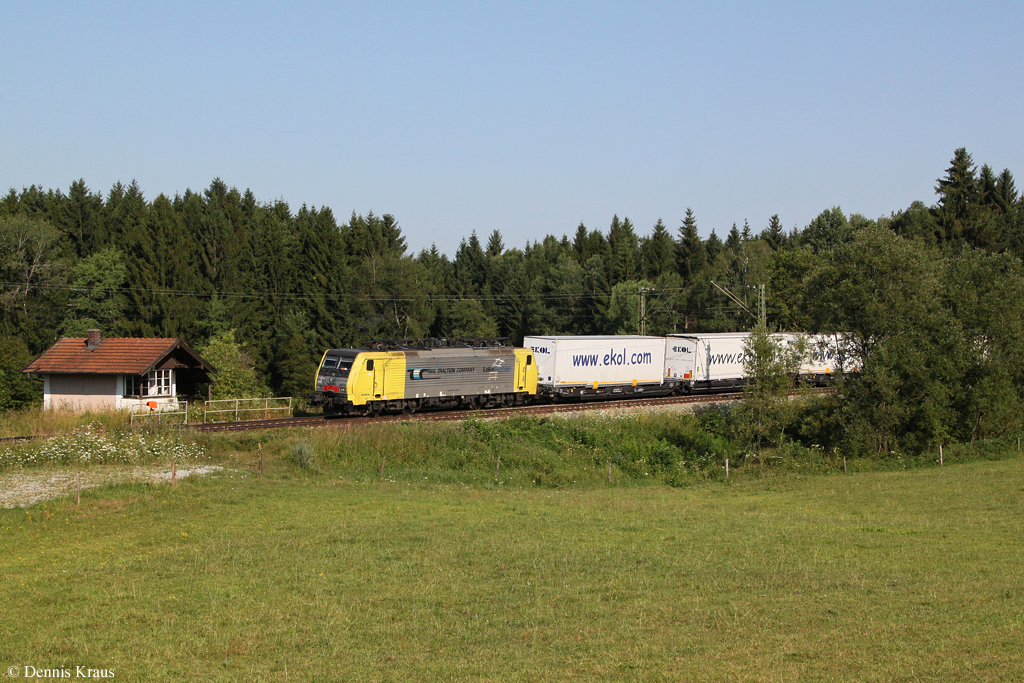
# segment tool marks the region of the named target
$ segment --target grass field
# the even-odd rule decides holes
[[[117,680],[330,680],[1003,681],[1024,679],[1024,458],[904,471],[802,476],[790,473],[689,486],[563,490],[525,486],[494,489],[404,478],[354,481],[275,463],[262,481],[248,470],[171,486],[126,485],[87,492],[79,506],[67,500],[0,512],[0,673],[10,667],[113,669]]]

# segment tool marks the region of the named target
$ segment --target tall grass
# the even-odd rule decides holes
[[[129,423],[131,413],[127,411],[101,411],[81,413],[59,410],[43,410],[37,407],[0,414],[0,438],[6,438],[26,436],[55,435],[70,432],[89,425],[108,430],[126,427]]]

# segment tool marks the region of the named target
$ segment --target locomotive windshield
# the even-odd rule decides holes
[[[329,353],[324,359],[321,369],[321,374],[327,376],[341,378],[346,378],[355,360],[355,354],[348,354],[334,355]]]

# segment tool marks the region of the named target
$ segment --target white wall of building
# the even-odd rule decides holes
[[[51,374],[44,377],[44,408],[77,412],[112,410],[117,410],[118,388],[118,376],[86,374],[73,375]]]
[[[171,394],[167,396],[151,397],[124,397],[125,383],[125,375],[71,374],[44,374],[44,409],[64,410],[72,412],[79,412],[113,410],[127,410],[133,412],[150,412],[152,402],[157,412],[175,411],[179,409],[179,404],[176,398],[176,373],[172,373]]]

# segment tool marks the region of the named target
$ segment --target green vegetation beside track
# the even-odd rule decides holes
[[[624,458],[607,484],[607,456],[629,452],[687,461],[686,429],[671,434],[668,420],[652,416],[605,424],[597,419],[292,431],[203,438],[203,446],[225,471],[169,486],[128,484],[87,491],[82,496],[0,513],[0,665],[113,669],[118,680],[285,680],[373,680],[1002,681],[1024,677],[1024,581],[1024,461],[1015,450],[989,451],[993,459],[904,469],[892,459],[870,465],[899,471],[855,471],[815,453],[748,460],[727,482],[716,467],[684,472],[686,478],[631,474]],[[525,481],[560,453],[570,462],[545,482]],[[264,447],[264,478],[255,477],[257,442]],[[429,464],[443,451],[451,460]]]

